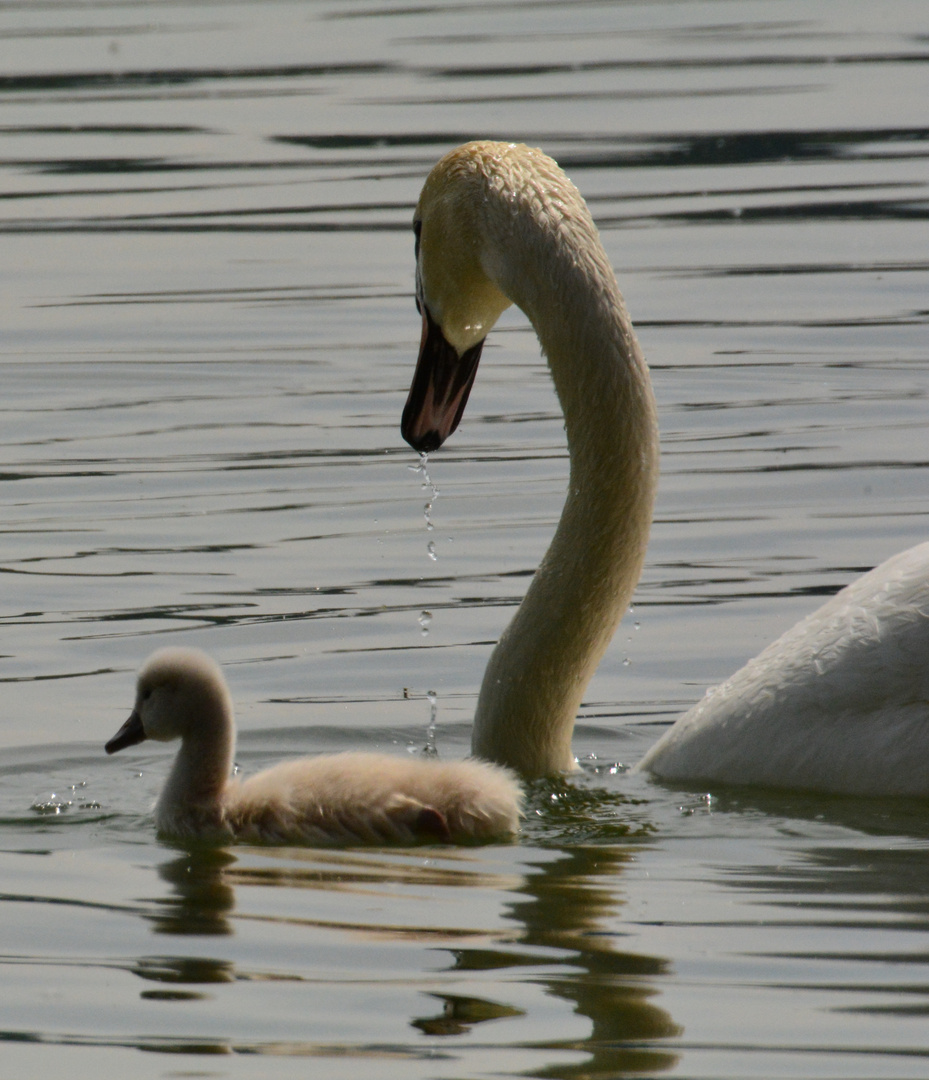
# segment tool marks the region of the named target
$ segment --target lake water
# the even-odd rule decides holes
[[[841,584],[928,534],[929,44],[924,0],[442,3],[37,0],[0,6],[1,497],[0,1074],[6,1077],[616,1078],[926,1077],[929,1065],[929,805],[675,789],[622,773],[677,714]],[[202,646],[223,662],[237,703],[242,769],[307,752],[373,747],[411,754],[423,746],[435,691],[440,754],[463,757],[482,667],[548,541],[559,513],[568,468],[560,415],[531,327],[512,310],[491,338],[462,428],[428,466],[439,494],[431,499],[398,427],[420,334],[413,299],[411,211],[426,173],[444,150],[475,136],[530,141],[557,157],[590,201],[650,362],[660,409],[663,470],[652,543],[636,601],[588,693],[574,741],[583,773],[533,788],[520,843],[472,850],[175,849],[155,841],[149,811],[172,752],[149,744],[107,760],[101,748],[129,713],[136,667],[165,643]]]

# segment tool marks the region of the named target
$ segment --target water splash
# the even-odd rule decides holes
[[[623,774],[628,771],[629,766],[620,761],[610,760],[601,760],[596,753],[591,752],[584,756],[576,758],[577,766],[585,773],[592,776],[608,775],[613,776]]]
[[[73,808],[80,810],[95,810],[100,808],[100,804],[92,799],[80,798],[81,793],[87,786],[87,781],[81,781],[67,786],[67,794],[59,794],[53,791],[46,799],[38,798],[30,805],[30,810],[37,814],[57,816],[66,813]]]
[[[35,801],[30,808],[33,812],[44,815],[58,815],[67,812],[73,805],[73,800],[60,797],[57,793],[52,792],[48,799]]]

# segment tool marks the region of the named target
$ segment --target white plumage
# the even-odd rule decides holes
[[[638,768],[670,780],[698,780],[862,795],[929,796],[929,543],[924,543],[892,557],[844,589],[788,631],[692,708],[646,753]]]

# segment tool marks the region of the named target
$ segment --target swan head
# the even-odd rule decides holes
[[[514,148],[507,144],[473,142],[450,152],[437,163],[425,182],[414,216],[416,264],[416,302],[424,323],[418,361],[401,424],[402,437],[416,449],[424,453],[438,448],[458,426],[474,381],[484,339],[501,314],[512,302],[493,281],[493,253],[489,241],[488,194],[493,190],[494,158]]]
[[[189,736],[197,730],[231,722],[232,708],[227,688],[219,666],[206,654],[194,649],[166,648],[154,653],[144,665],[138,675],[135,702],[131,715],[104,748],[110,754],[149,739],[168,741]]]

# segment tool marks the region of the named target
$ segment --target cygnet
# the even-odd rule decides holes
[[[517,832],[523,796],[516,778],[504,767],[474,760],[448,762],[365,752],[348,752],[286,761],[244,780],[232,777],[235,737],[233,704],[220,667],[207,655],[195,649],[166,648],[153,654],[139,672],[135,705],[128,720],[104,748],[110,754],[148,739],[162,741],[181,740],[181,747],[154,810],[158,834],[180,839],[343,845],[431,842],[470,843],[509,839]]]

